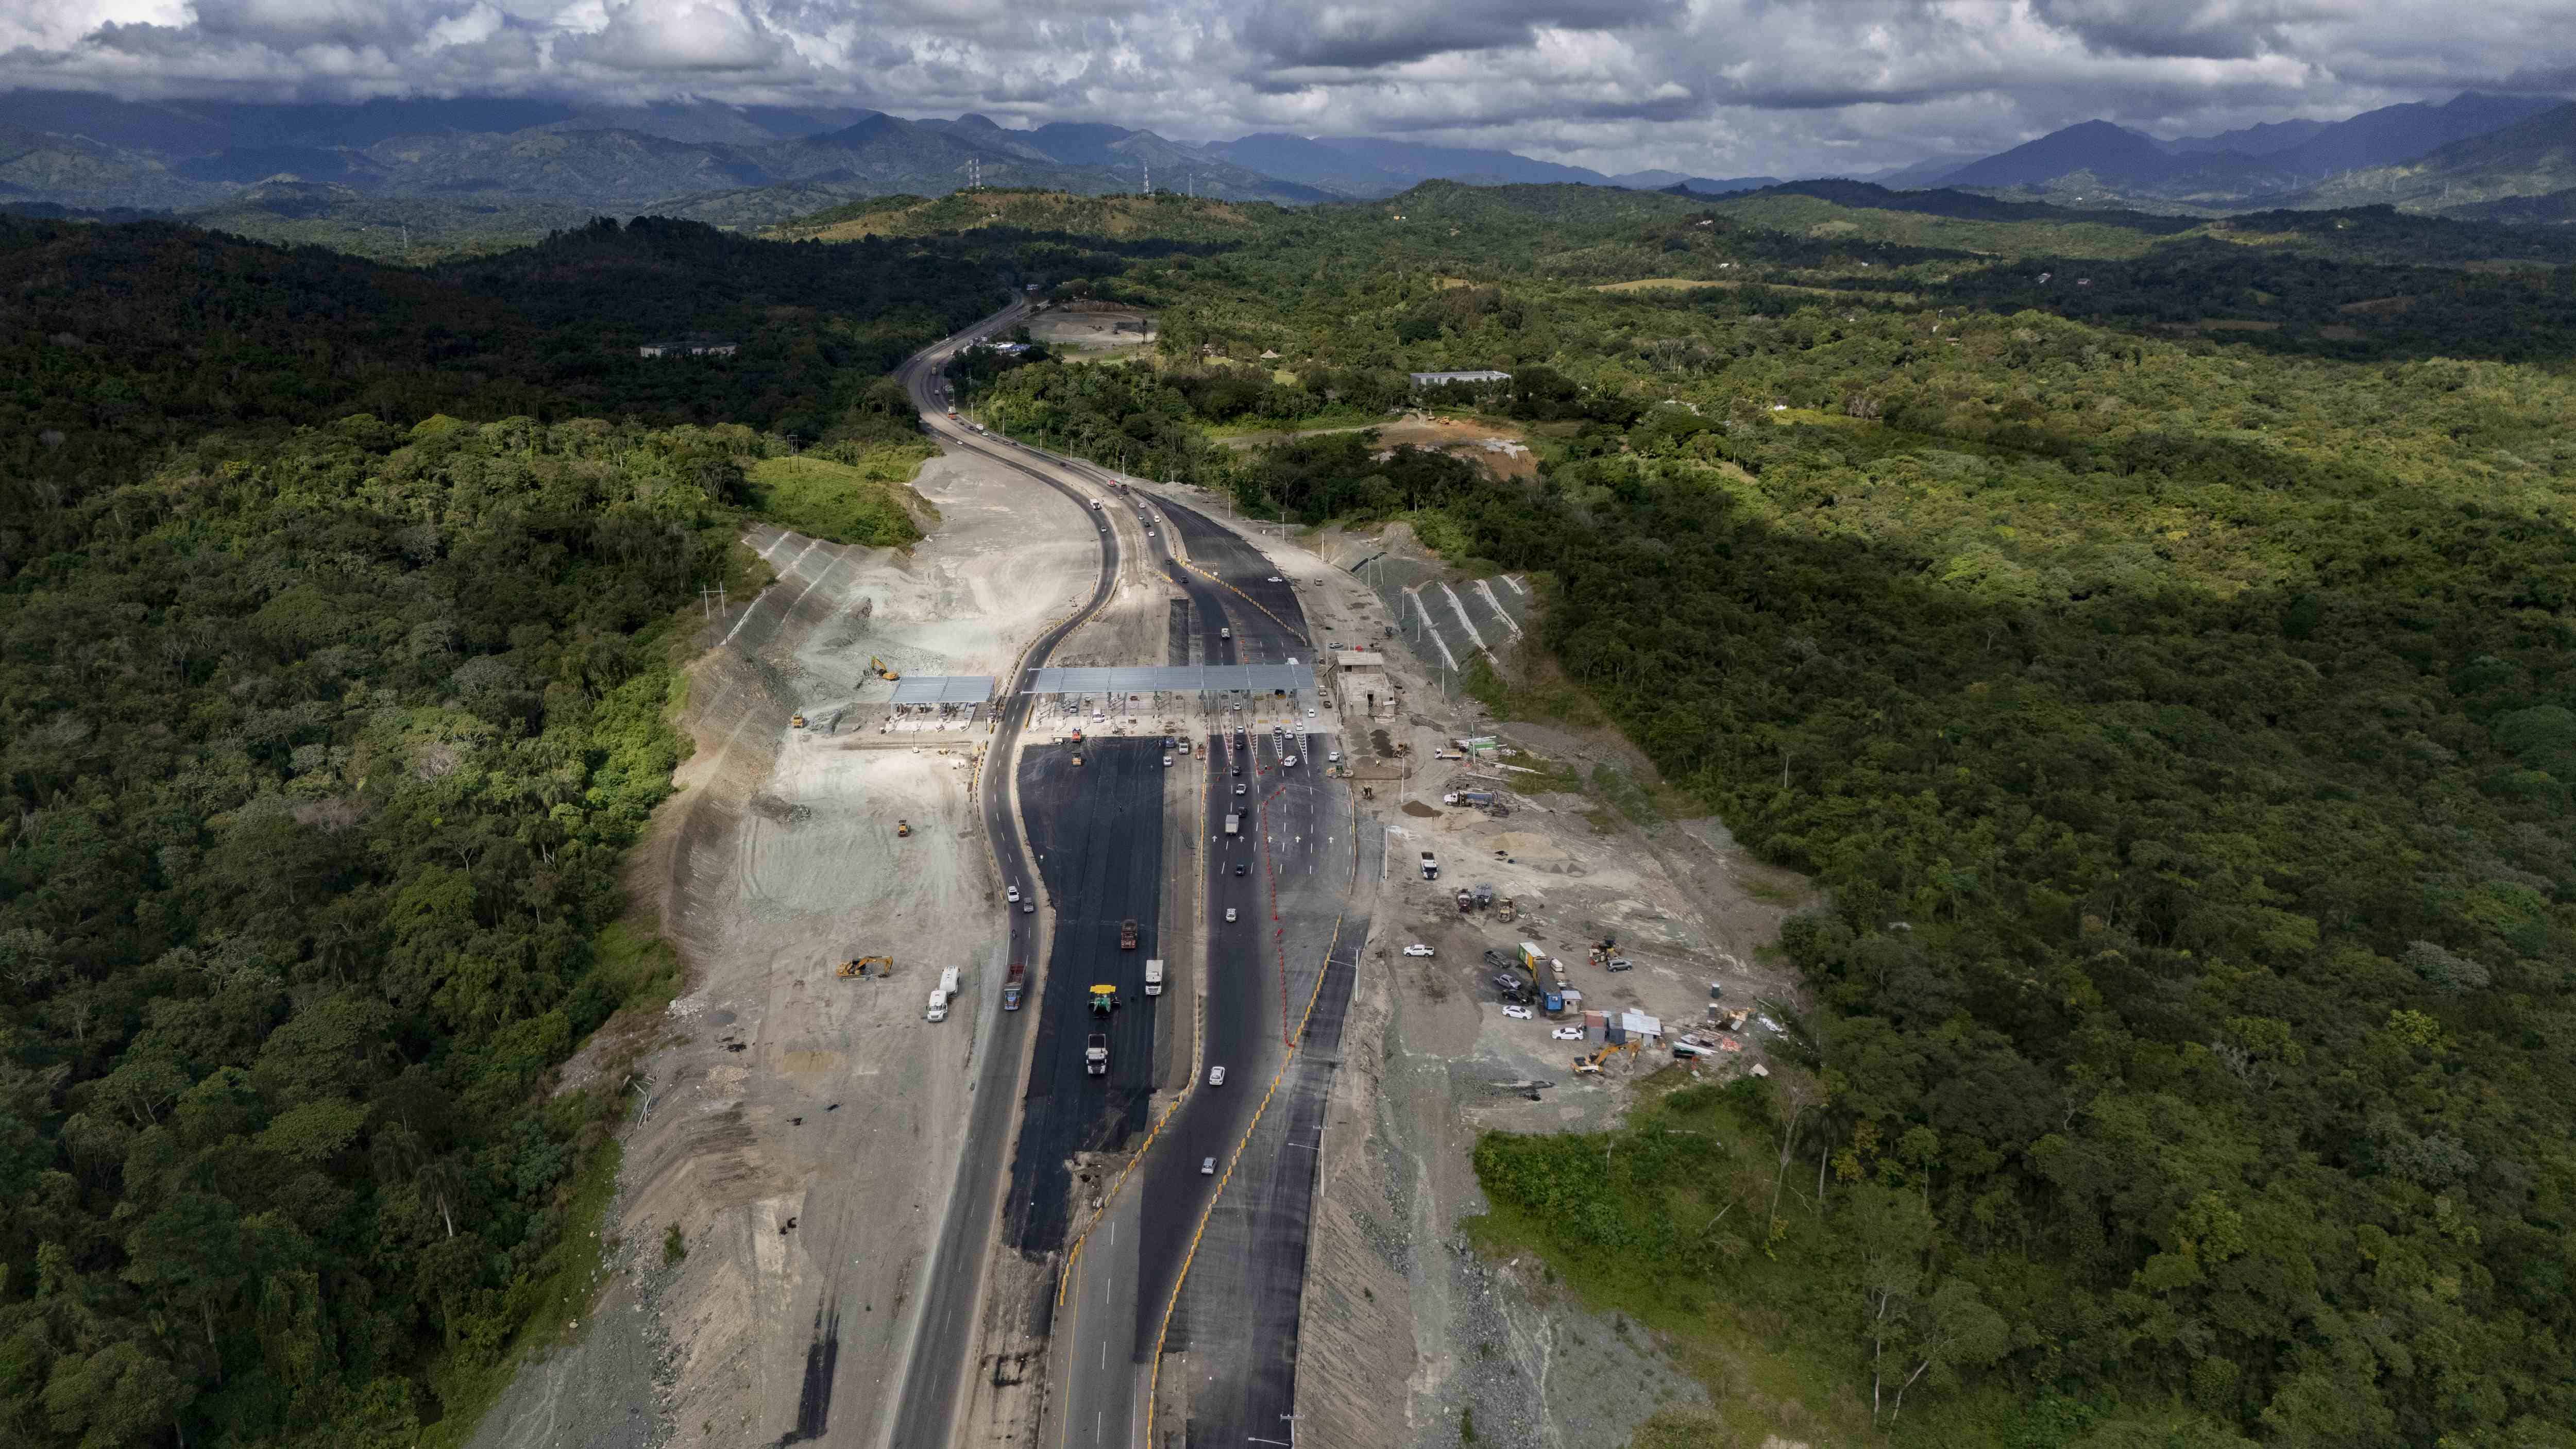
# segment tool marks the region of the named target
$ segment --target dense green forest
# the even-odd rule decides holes
[[[922,453],[910,408],[883,370],[913,347],[992,307],[1013,250],[977,241],[785,246],[673,223],[596,224],[518,252],[414,273],[171,227],[0,220],[0,647],[0,1206],[0,1441],[13,1445],[411,1445],[421,1424],[479,1406],[523,1323],[584,1291],[599,1245],[579,1240],[614,1169],[615,1082],[558,1094],[553,1070],[622,1003],[674,987],[669,952],[622,925],[617,861],[668,787],[683,745],[665,721],[700,587],[725,578],[745,513],[770,508],[865,543],[918,537],[900,495]],[[733,359],[638,359],[636,341],[698,332],[740,340]]]
[[[2456,264],[2514,252],[2497,229],[2300,218],[2331,245],[2250,245],[2177,230],[2121,259],[1907,250],[1861,234],[1781,236],[1699,206],[1641,218],[1628,198],[1586,214],[1571,190],[1516,214],[1510,189],[1459,196],[1428,187],[1387,207],[1309,214],[1220,253],[1134,264],[1114,284],[1164,321],[1162,355],[1133,363],[1039,360],[975,380],[986,414],[1099,457],[1125,453],[1305,522],[1410,515],[1470,557],[1546,581],[1545,648],[1661,767],[1763,856],[1814,874],[1831,905],[1794,921],[1782,943],[1814,1000],[1800,1070],[1727,1105],[1721,1136],[1777,1142],[1809,1182],[1766,1218],[1779,1171],[1721,1164],[1641,1120],[1609,1175],[1597,1140],[1490,1138],[1478,1160],[1502,1221],[1653,1322],[1676,1301],[1771,1305],[1867,1399],[1875,1365],[1925,1366],[1894,1432],[1932,1442],[2534,1446],[2576,1444],[2576,1061],[2576,530],[2575,267]],[[1403,407],[1406,369],[1502,367],[1513,382],[1443,400],[1527,433],[1544,461],[1534,485],[1342,433],[1249,453],[1208,447],[1210,427]],[[1698,285],[1604,290],[1621,273]]]

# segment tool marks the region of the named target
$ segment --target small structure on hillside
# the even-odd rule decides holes
[[[670,356],[711,356],[730,357],[737,354],[739,343],[723,338],[701,335],[692,335],[681,339],[641,344],[638,348],[639,357],[658,358]]]
[[[1511,374],[1499,370],[1486,369],[1480,370],[1437,372],[1418,372],[1410,374],[1412,386],[1422,388],[1464,383],[1470,384],[1504,382],[1511,380]]]

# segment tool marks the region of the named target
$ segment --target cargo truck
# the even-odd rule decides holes
[[[1159,996],[1163,992],[1164,964],[1160,958],[1151,958],[1145,962],[1144,991],[1147,996]]]
[[[1225,819],[1224,832],[1227,837],[1234,837],[1239,834],[1240,826],[1240,815],[1236,813],[1228,813]]]
[[[1095,1032],[1088,1034],[1085,1053],[1086,1073],[1090,1075],[1106,1075],[1108,1070],[1109,1047],[1107,1034]]]
[[[959,994],[959,968],[951,967],[944,969],[938,985],[934,987],[929,996],[924,1019],[930,1022],[944,1021],[948,1013],[949,1004]]]
[[[1003,1009],[1007,1011],[1017,1011],[1021,1008],[1025,977],[1024,963],[1015,962],[1010,965],[1003,993]]]
[[[1433,852],[1424,851],[1420,853],[1419,861],[1422,877],[1426,880],[1437,880],[1439,872],[1439,867]]]

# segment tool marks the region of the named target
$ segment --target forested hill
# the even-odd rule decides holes
[[[668,953],[618,928],[617,868],[684,749],[666,722],[685,607],[722,576],[752,489],[744,464],[812,442],[829,451],[910,439],[915,423],[883,369],[910,348],[993,306],[1015,255],[977,242],[791,247],[651,221],[577,230],[515,255],[419,274],[161,226],[0,222],[0,709],[0,1343],[0,1445],[409,1447],[425,1421],[474,1410],[531,1315],[586,1293],[600,1246],[586,1234],[614,1172],[615,1086],[556,1094],[552,1070],[622,1002],[672,986]],[[637,341],[693,331],[740,341],[732,359],[638,359]]]
[[[953,240],[868,243],[855,248],[767,243],[680,221],[600,222],[527,249],[420,273],[378,266],[316,248],[284,249],[156,222],[106,226],[0,218],[0,273],[16,279],[0,304],[0,503],[0,530],[57,514],[51,506],[131,481],[134,470],[204,432],[309,424],[356,411],[403,424],[441,413],[473,419],[615,417],[655,424],[737,422],[811,442],[823,436],[864,387],[906,353],[996,305],[999,277],[1020,265],[1011,244]],[[720,360],[639,357],[637,344],[692,334],[737,342],[739,355]],[[0,539],[0,572],[25,553]]]

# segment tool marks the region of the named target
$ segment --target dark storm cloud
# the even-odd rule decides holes
[[[2170,136],[2301,116],[2328,119],[2402,100],[2443,99],[2464,87],[2564,94],[2576,81],[2576,33],[2568,0],[2502,0],[2432,9],[2415,0],[1437,0],[832,0],[15,0],[0,7],[0,84],[103,88],[134,96],[348,99],[420,93],[526,95],[626,106],[680,97],[944,115],[981,110],[1009,124],[1101,119],[1195,140],[1258,131],[1403,134],[1446,144],[1501,147],[1612,171],[1664,166],[1701,174],[1851,170],[1938,154],[1999,150],[2061,126],[2096,117]]]
[[[1258,59],[1276,67],[1366,70],[1453,53],[1486,51],[1528,45],[1538,30],[1612,31],[1668,27],[1685,12],[1681,0],[1507,0],[1485,5],[1396,5],[1367,0],[1265,0],[1252,8],[1241,29],[1245,42]]]

